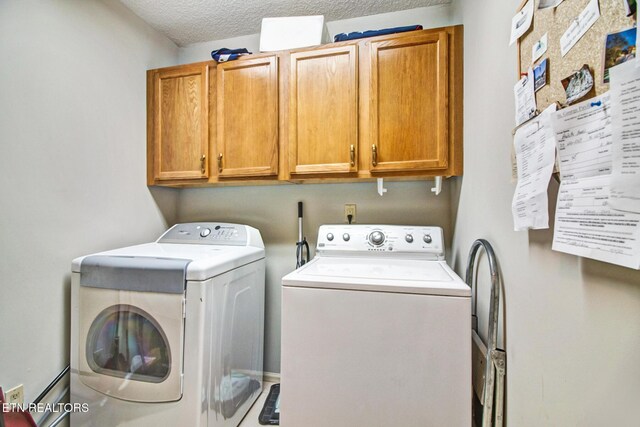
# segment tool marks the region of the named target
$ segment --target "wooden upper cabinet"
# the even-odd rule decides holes
[[[339,47],[325,48],[295,52],[290,54],[289,99],[289,142],[288,149],[289,171],[292,175],[301,174],[333,174],[357,172],[358,158],[358,69],[357,44]]]
[[[147,178],[151,184],[155,181],[205,179],[208,175],[207,159],[208,151],[208,100],[207,67],[201,64],[188,65],[166,69],[149,71],[148,78],[148,153],[150,170]]]
[[[374,41],[370,42],[369,95],[369,138],[365,140],[369,156],[369,170],[373,172],[446,170],[449,164],[449,101],[448,97],[449,77],[449,51],[447,29]]]
[[[461,25],[381,36],[289,51],[253,55],[222,63],[210,61],[147,71],[148,154],[147,179],[149,185],[184,186],[253,183],[268,181],[334,181],[383,177],[455,176],[463,173],[462,121],[463,77],[462,67],[463,29]]]
[[[279,119],[278,78],[278,67],[277,56],[244,59],[218,64],[216,72],[216,101],[217,105],[216,126],[217,130],[215,160],[219,178],[241,178],[277,176],[278,172]]]

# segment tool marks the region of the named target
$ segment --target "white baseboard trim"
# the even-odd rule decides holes
[[[280,373],[266,372],[267,371],[263,372],[263,381],[267,382],[276,383],[280,383]]]

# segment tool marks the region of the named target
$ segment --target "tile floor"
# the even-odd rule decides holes
[[[261,394],[251,408],[238,427],[261,427],[258,421],[258,418],[270,389],[274,383],[265,381],[263,384],[263,390]]]

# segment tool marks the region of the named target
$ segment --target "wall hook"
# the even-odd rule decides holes
[[[439,195],[441,193],[442,187],[442,181],[443,177],[441,176],[436,176],[435,179],[434,187],[432,189],[431,187],[431,192],[435,193],[435,195]]]
[[[377,178],[377,191],[380,196],[382,196],[387,192],[387,188],[383,188],[383,178]]]

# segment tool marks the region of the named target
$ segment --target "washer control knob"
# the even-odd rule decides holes
[[[407,243],[412,243],[414,240],[413,236],[410,234],[406,234],[405,239]]]
[[[350,235],[348,233],[344,233],[343,236],[343,240],[346,242],[350,240]]]
[[[206,237],[211,233],[211,229],[207,228],[205,228],[200,231],[200,236],[204,238],[205,237]]]
[[[423,241],[428,244],[430,244],[432,242],[432,238],[431,235],[427,234],[425,234],[423,238]]]
[[[385,242],[385,236],[382,232],[378,231],[373,231],[369,236],[369,241],[374,245],[378,246]]]
[[[332,241],[334,239],[334,235],[332,233],[328,233],[326,237],[328,241]]]

